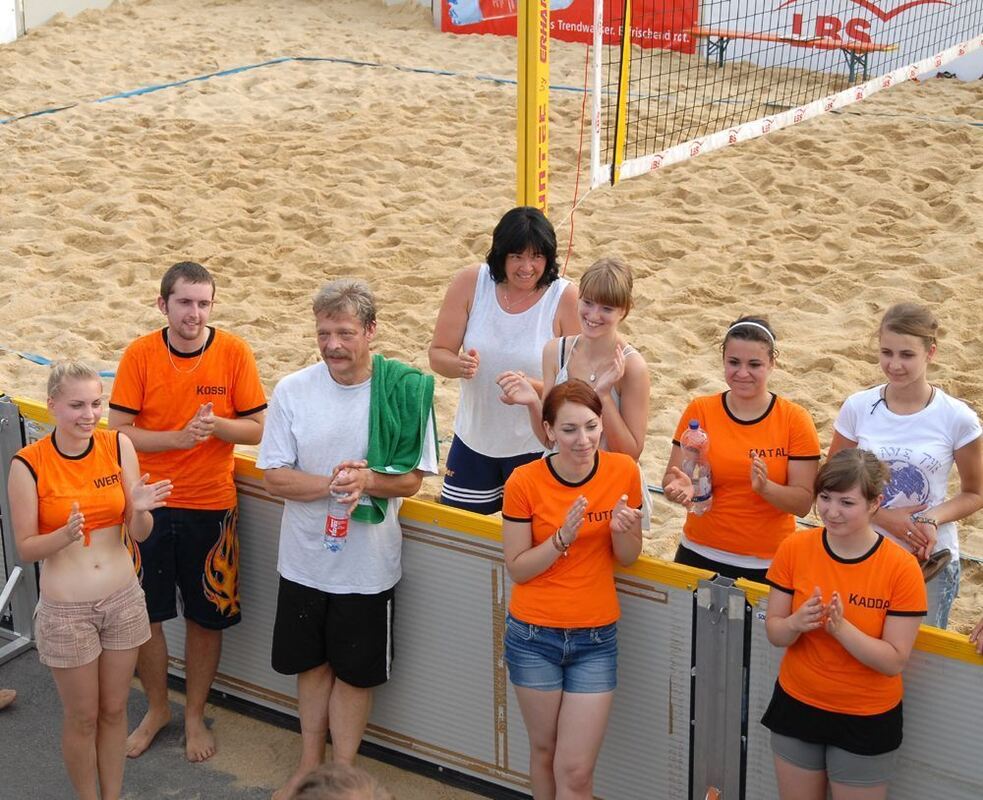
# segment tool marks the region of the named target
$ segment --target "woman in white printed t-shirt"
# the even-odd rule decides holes
[[[514,468],[542,456],[542,445],[530,429],[526,409],[513,403],[501,390],[497,380],[508,371],[519,371],[530,379],[538,392],[542,391],[541,353],[547,340],[579,331],[576,288],[560,276],[556,260],[556,237],[552,225],[538,209],[518,206],[505,214],[495,227],[485,263],[460,270],[452,279],[439,312],[429,352],[431,370],[447,378],[460,378],[460,396],[440,499],[442,503],[483,514],[500,512],[505,483]]]
[[[933,313],[920,304],[904,303],[890,307],[879,325],[879,361],[888,382],[849,396],[838,414],[829,456],[844,448],[860,447],[870,451],[891,468],[891,480],[885,491],[885,501],[873,519],[877,529],[916,554],[921,561],[928,585],[928,613],[925,623],[945,629],[952,604],[958,592],[960,569],[956,522],[983,507],[983,433],[978,416],[969,406],[927,382],[927,369],[936,354],[938,323]],[[946,499],[948,476],[955,463],[961,488],[952,498]]]

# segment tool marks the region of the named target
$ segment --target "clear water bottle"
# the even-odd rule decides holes
[[[694,492],[690,513],[701,515],[709,511],[712,505],[712,480],[709,459],[709,438],[707,432],[700,427],[698,420],[691,420],[687,429],[683,433],[680,439],[682,454],[682,469],[692,480]]]
[[[485,21],[514,17],[517,15],[517,0],[448,0],[451,23],[457,26],[474,24]],[[550,10],[555,11],[567,8],[572,4],[573,0],[550,0]]]
[[[346,544],[349,524],[348,511],[348,506],[342,499],[347,496],[343,493],[332,491],[329,497],[327,514],[325,524],[323,540],[323,546],[325,550],[334,553],[340,552]]]

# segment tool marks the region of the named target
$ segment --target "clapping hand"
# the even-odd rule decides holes
[[[827,606],[824,621],[824,626],[827,633],[834,636],[839,632],[844,621],[844,610],[841,597],[837,591],[834,591]]]
[[[601,397],[603,397],[611,392],[624,375],[625,369],[625,357],[621,346],[619,343],[612,359],[603,369],[597,373],[596,380],[594,386],[596,393]]]
[[[88,536],[84,531],[84,516],[80,510],[78,502],[73,502],[70,513],[67,519],[65,527],[65,533],[67,540],[67,544],[71,544],[79,540],[84,538],[83,546],[89,546]]]
[[[148,485],[149,473],[145,473],[130,486],[130,499],[132,510],[136,512],[148,512],[166,505],[166,500],[172,490],[172,482],[167,478]]]
[[[632,531],[634,527],[642,518],[642,513],[640,509],[631,508],[627,504],[628,499],[627,495],[622,495],[619,499],[613,511],[610,526],[612,534],[623,534]]]
[[[475,375],[479,366],[480,358],[478,351],[472,347],[470,350],[460,352],[458,356],[458,365],[460,372],[460,378],[467,380],[472,379]]]
[[[813,594],[788,617],[790,628],[798,633],[806,633],[823,627],[826,621],[827,613],[827,607],[823,604],[822,593],[820,587],[815,587]]]
[[[588,504],[585,497],[579,496],[570,507],[563,523],[558,532],[562,540],[562,544],[568,547],[575,541],[583,524]]]
[[[519,371],[505,371],[495,379],[502,393],[499,398],[504,403],[508,405],[523,405],[527,406],[535,404],[540,399],[538,394],[523,372]]]
[[[750,479],[752,488],[759,496],[765,492],[768,482],[768,470],[766,462],[756,454],[751,455]]]
[[[691,507],[694,494],[694,488],[692,480],[685,472],[676,466],[669,467],[668,473],[670,477],[663,487],[665,497],[672,502],[680,504],[687,508]]]

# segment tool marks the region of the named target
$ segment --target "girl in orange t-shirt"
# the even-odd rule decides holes
[[[506,483],[502,513],[505,563],[513,582],[505,640],[505,658],[530,740],[530,775],[534,797],[592,798],[593,770],[602,742],[616,682],[618,604],[614,582],[614,565],[634,563],[641,550],[641,479],[635,460],[625,454],[600,451],[602,404],[595,391],[582,381],[575,379],[554,386],[543,402],[543,425],[556,453],[516,469]]]
[[[41,662],[50,667],[64,708],[62,747],[67,772],[77,796],[83,800],[118,800],[121,793],[127,729],[126,706],[139,646],[151,636],[144,598],[121,530],[124,524],[133,540],[144,541],[153,526],[150,510],[162,506],[170,491],[170,480],[148,484],[146,475],[141,477],[134,447],[125,435],[96,429],[102,410],[102,385],[97,373],[82,363],[68,362],[53,367],[48,384],[48,408],[56,423],[51,435],[21,449],[11,463],[8,486],[17,551],[23,562],[41,562],[40,597],[35,620],[35,634]]]
[[[782,800],[826,800],[828,783],[834,800],[881,800],[887,797],[888,783],[902,735],[902,671],[906,665],[927,606],[926,590],[915,556],[877,533],[871,525],[890,475],[887,467],[868,451],[848,448],[831,457],[816,476],[817,510],[826,527],[790,536],[780,546],[766,578],[771,585],[765,626],[770,643],[786,648],[771,702],[761,722],[771,730],[777,782]]]
[[[820,456],[818,433],[806,409],[769,391],[768,381],[776,360],[775,336],[766,318],[745,316],[730,324],[721,346],[727,392],[695,398],[686,408],[677,427],[662,484],[667,499],[691,508],[694,484],[684,471],[680,437],[692,419],[709,434],[709,460],[712,485],[712,505],[704,515],[688,513],[674,561],[732,577],[763,581],[770,562],[781,541],[795,530],[795,517],[807,514],[813,503],[813,485]]]

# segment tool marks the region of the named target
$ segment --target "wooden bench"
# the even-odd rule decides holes
[[[727,47],[732,40],[749,40],[784,44],[792,46],[823,50],[840,50],[844,55],[849,71],[849,81],[852,85],[860,69],[864,81],[868,76],[868,56],[872,53],[894,51],[899,46],[892,44],[883,44],[846,41],[825,37],[807,37],[769,33],[710,28],[697,26],[687,30],[690,36],[707,39],[707,58],[711,61],[716,54],[718,67],[722,67]]]

